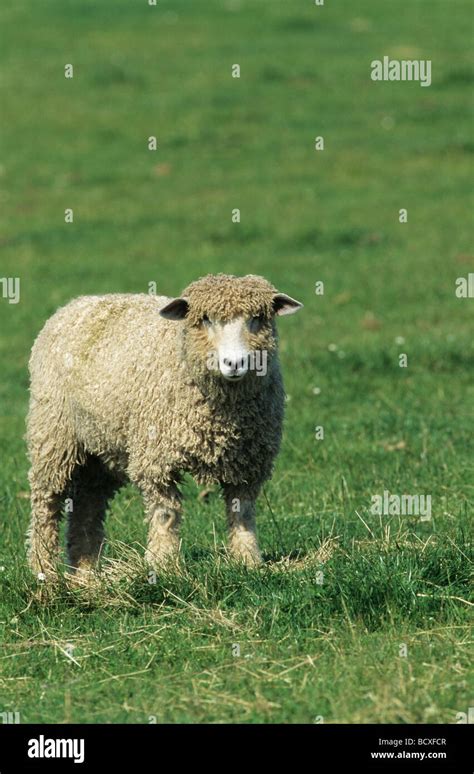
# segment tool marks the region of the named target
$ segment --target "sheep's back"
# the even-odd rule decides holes
[[[163,296],[115,294],[113,295],[80,297],[59,310],[48,320],[34,344],[30,361],[31,387],[32,398],[40,400],[64,398],[77,419],[76,427],[85,429],[86,435],[91,424],[101,425],[101,419],[113,435],[114,429],[124,432],[132,406],[144,400],[142,393],[147,388],[149,371],[159,380],[160,368],[164,369],[174,350],[175,331],[173,324],[160,317],[159,310],[169,299]]]

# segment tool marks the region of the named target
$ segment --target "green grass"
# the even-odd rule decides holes
[[[1,183],[2,277],[21,277],[21,302],[15,306],[0,298],[0,446],[0,711],[20,711],[22,722],[316,722],[452,722],[473,703],[469,658],[473,471],[473,300],[455,298],[455,279],[474,271],[472,248],[472,10],[467,0],[328,2],[318,9],[308,0],[158,0],[157,8],[125,0],[21,0],[0,11],[3,114]],[[160,293],[175,294],[192,279],[210,272],[260,273],[306,304],[302,314],[281,321],[281,349],[288,399],[284,442],[275,473],[259,503],[260,540],[267,562],[261,570],[247,571],[231,565],[226,557],[223,509],[217,491],[202,499],[194,482],[185,480],[184,568],[151,584],[141,558],[146,535],[140,498],[132,488],[122,491],[111,508],[104,573],[91,588],[37,586],[25,566],[24,537],[29,515],[24,427],[28,396],[27,359],[34,336],[57,306],[80,294],[122,291],[145,292],[154,280]],[[433,85],[371,82],[370,61],[384,57],[432,59]],[[371,497],[384,491],[432,495],[432,520],[370,514]],[[325,136],[325,152],[313,150],[316,135]],[[63,78],[66,63],[75,64],[74,80]],[[147,151],[148,136],[158,136],[158,151]],[[63,223],[66,207],[74,208],[74,224]],[[241,80],[230,78],[233,63],[241,64]],[[313,294],[318,279],[326,283],[323,297]],[[241,208],[241,224],[230,222],[233,208]],[[408,208],[408,224],[397,222],[401,207]],[[315,440],[315,426],[324,425],[325,440]],[[408,368],[399,368],[398,354],[408,354]]]

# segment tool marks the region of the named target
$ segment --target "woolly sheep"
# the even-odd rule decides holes
[[[228,518],[230,554],[251,567],[262,561],[255,533],[255,501],[263,483],[270,477],[281,439],[284,395],[277,350],[276,316],[295,312],[303,305],[277,290],[264,278],[253,275],[242,277],[220,274],[203,277],[189,285],[178,299],[147,295],[118,294],[79,297],[57,311],[47,322],[33,345],[30,362],[31,394],[27,426],[27,438],[31,467],[29,474],[32,514],[28,536],[29,562],[35,573],[54,574],[59,550],[58,525],[65,498],[69,498],[67,538],[68,564],[72,571],[89,571],[97,562],[104,539],[103,524],[107,504],[120,486],[130,480],[142,491],[149,527],[146,561],[156,569],[179,556],[180,494],[178,486],[182,472],[189,472],[200,483],[221,484]]]

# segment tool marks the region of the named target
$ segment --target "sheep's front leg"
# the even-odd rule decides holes
[[[148,523],[149,527],[147,547],[145,559],[150,566],[157,570],[161,568],[175,564],[179,557],[180,540],[179,533],[181,518],[181,506],[179,494],[177,491],[165,494],[156,492],[145,496]]]
[[[257,566],[262,563],[262,559],[257,540],[256,534],[255,511],[255,499],[247,496],[240,496],[234,491],[226,490],[225,496],[229,535],[229,550],[233,558],[251,567]]]

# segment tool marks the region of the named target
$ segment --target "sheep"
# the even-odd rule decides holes
[[[208,275],[190,284],[178,298],[143,294],[115,294],[79,297],[58,310],[46,323],[33,345],[30,361],[30,403],[27,421],[27,441],[30,460],[31,520],[27,539],[29,563],[34,573],[55,576],[59,555],[58,526],[63,508],[67,513],[67,563],[70,573],[89,573],[97,566],[104,540],[103,524],[107,506],[119,487],[130,480],[142,493],[149,529],[145,560],[154,569],[178,562],[181,495],[178,486],[184,471],[190,473],[199,484],[220,484],[224,498],[228,521],[230,556],[252,567],[262,561],[255,530],[255,501],[264,482],[270,477],[281,440],[284,402],[275,317],[299,311],[303,304],[277,290],[263,276]]]

